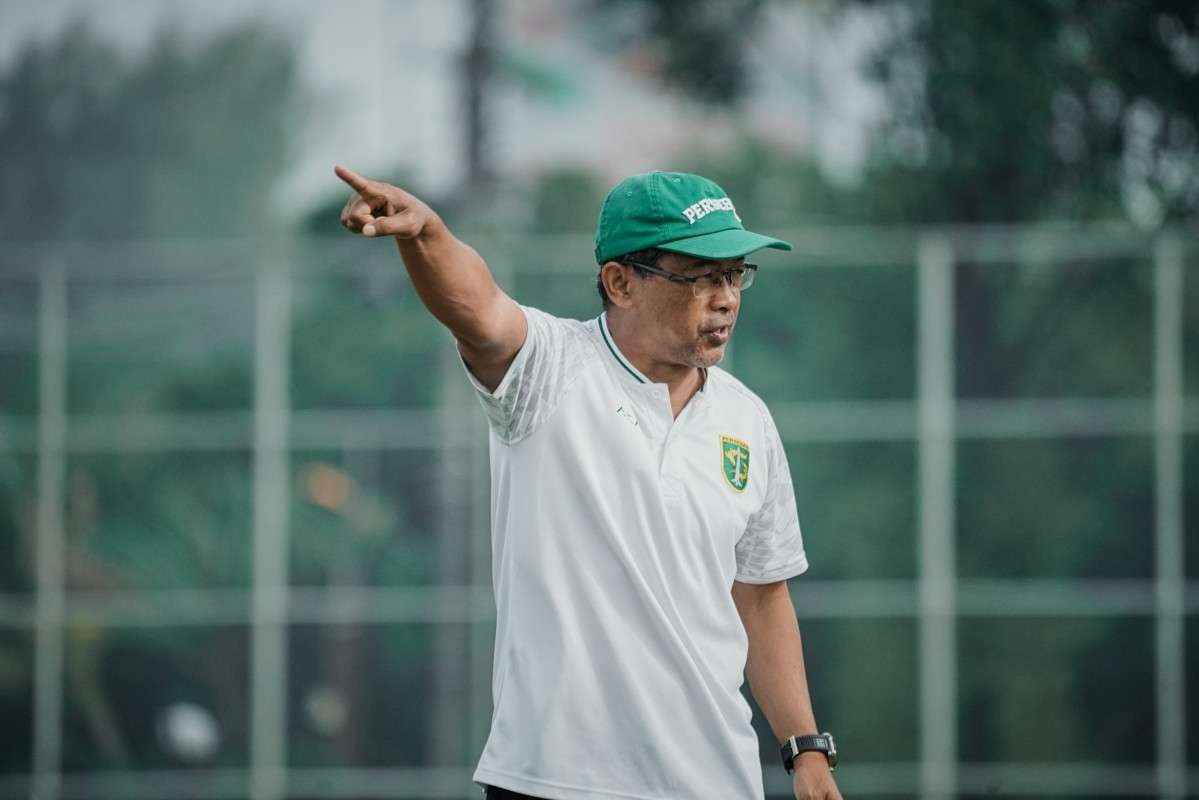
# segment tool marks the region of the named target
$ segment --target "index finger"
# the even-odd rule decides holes
[[[371,181],[359,175],[346,167],[339,165],[335,165],[335,174],[352,188],[360,194],[364,194],[370,191],[370,187]]]

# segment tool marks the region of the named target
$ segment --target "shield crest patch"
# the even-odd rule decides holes
[[[737,492],[743,492],[748,484],[750,451],[747,443],[739,439],[725,435],[720,435],[722,472],[727,483]]]

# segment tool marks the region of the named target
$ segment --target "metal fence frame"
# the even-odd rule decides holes
[[[1183,286],[1185,262],[1197,251],[1195,235],[1171,231],[1150,236],[1116,225],[959,227],[935,229],[806,229],[788,234],[803,246],[788,265],[917,266],[917,394],[910,402],[892,400],[770,404],[785,442],[913,441],[918,456],[918,577],[909,580],[794,581],[793,596],[807,618],[910,618],[919,622],[919,763],[850,763],[841,775],[846,792],[946,798],[1002,786],[1007,794],[1096,796],[1140,793],[1178,800],[1199,789],[1199,771],[1186,762],[1184,631],[1187,615],[1199,615],[1199,581],[1186,580],[1183,556],[1183,437],[1199,432],[1199,400],[1183,396]],[[0,595],[0,626],[32,629],[34,640],[33,756],[29,775],[0,778],[0,798],[150,798],[181,791],[191,797],[278,800],[290,794],[329,797],[471,797],[471,767],[388,769],[295,769],[286,765],[287,629],[292,623],[337,621],[469,623],[467,668],[453,675],[469,685],[468,701],[445,714],[469,714],[472,730],[484,732],[490,713],[490,649],[494,611],[490,591],[485,428],[446,424],[446,416],[471,404],[449,347],[443,376],[446,405],[425,411],[297,411],[290,407],[288,365],[292,271],[285,246],[255,263],[254,411],[219,414],[67,414],[67,284],[78,272],[79,247],[7,246],[3,249],[22,269],[0,265],[0,280],[36,280],[38,287],[38,415],[0,415],[0,448],[37,453],[36,586],[32,601]],[[958,763],[956,620],[962,616],[1153,616],[1155,627],[1157,762],[1145,767],[1096,764]],[[964,580],[955,575],[955,442],[1005,437],[1100,436],[1123,434],[1152,436],[1155,459],[1155,577],[1151,580]],[[985,263],[1148,257],[1154,273],[1154,365],[1152,397],[963,400],[954,392],[954,264],[962,257]],[[245,770],[62,773],[63,627],[82,620],[114,626],[245,624],[250,630],[250,764]],[[63,487],[68,452],[215,451],[253,450],[253,574],[249,589],[152,592],[123,597],[65,592]],[[467,490],[442,498],[450,516],[440,533],[467,551],[465,583],[417,588],[295,588],[288,585],[287,548],[289,453],[300,447],[381,448],[440,444],[443,465]],[[789,793],[785,775],[767,764],[767,791]],[[261,243],[196,243],[244,253],[265,252]],[[502,283],[523,269],[501,257],[491,259]],[[583,237],[563,237],[545,245],[588,249]],[[163,245],[88,245],[87,249],[130,247],[161,249]],[[171,276],[190,281],[198,276],[182,270]],[[102,274],[137,275],[119,267]]]

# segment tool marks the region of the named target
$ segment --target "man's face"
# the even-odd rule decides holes
[[[634,277],[636,318],[643,340],[659,360],[668,363],[701,368],[713,366],[721,361],[736,321],[741,299],[739,290],[723,285],[719,288],[702,288],[706,281],[697,285],[675,282],[661,276],[652,275],[648,278]],[[656,264],[659,269],[691,277],[716,270],[723,271],[738,267],[744,259],[711,261],[675,253],[665,253]]]

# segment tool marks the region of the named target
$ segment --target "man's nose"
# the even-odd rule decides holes
[[[740,299],[740,290],[733,287],[733,285],[727,279],[721,281],[718,287],[712,290],[709,298],[710,308],[721,310],[735,310],[739,307]]]

